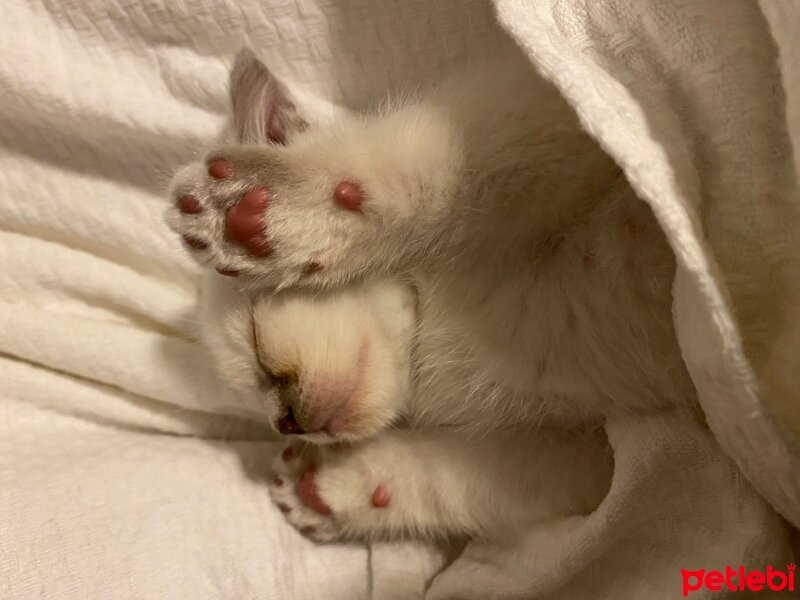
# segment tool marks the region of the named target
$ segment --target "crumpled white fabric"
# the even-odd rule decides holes
[[[539,3],[521,0],[498,0],[499,18],[546,76],[556,83],[577,111],[586,127],[620,163],[636,191],[649,203],[667,233],[680,264],[674,290],[676,324],[684,353],[710,424],[719,442],[782,514],[796,525],[800,524],[800,382],[792,372],[800,359],[800,204],[787,119],[784,93],[794,99],[799,89],[783,89],[778,53],[767,21],[756,3],[744,1],[687,2],[667,0]]]
[[[360,599],[419,598],[444,559],[424,544],[314,547],[286,526],[268,501],[262,481],[274,447],[261,427],[210,414],[227,393],[210,374],[192,332],[198,272],[161,221],[168,172],[211,141],[225,112],[228,59],[246,43],[299,92],[358,109],[386,94],[439,77],[456,59],[509,44],[504,27],[544,76],[555,83],[656,213],[680,261],[675,286],[675,323],[711,430],[680,414],[637,415],[606,425],[617,463],[611,492],[594,514],[541,528],[502,555],[473,545],[432,587],[429,598],[471,598],[477,583],[496,583],[497,598],[675,598],[680,592],[680,568],[783,565],[791,559],[779,514],[800,525],[800,399],[797,281],[797,190],[789,136],[800,136],[798,9],[788,0],[746,0],[547,0],[495,0],[499,26],[488,3],[414,0],[244,0],[240,2],[95,0],[78,3],[12,0],[4,4],[0,31],[0,265],[0,598],[301,598]]]

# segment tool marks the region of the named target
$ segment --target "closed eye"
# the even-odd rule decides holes
[[[263,360],[259,340],[258,330],[255,323],[255,319],[251,318],[252,329],[253,345],[257,364],[267,379],[273,386],[280,387],[286,387],[292,385],[297,385],[299,381],[299,375],[297,369],[283,369],[276,371],[267,367]]]
[[[286,371],[278,373],[274,373],[269,371],[265,371],[267,377],[274,386],[281,387],[286,387],[293,384],[297,384],[299,378],[298,377],[296,372],[292,371]]]

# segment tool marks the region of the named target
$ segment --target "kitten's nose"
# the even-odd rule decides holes
[[[286,415],[278,420],[277,427],[280,433],[286,435],[297,435],[306,433],[306,432],[297,421],[291,407],[288,407]]]

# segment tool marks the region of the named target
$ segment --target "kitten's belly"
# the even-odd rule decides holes
[[[613,255],[632,250],[613,246],[606,250],[610,256],[595,255],[596,262],[613,266],[607,270],[585,267],[584,250],[574,257],[569,246],[563,249],[563,263],[535,272],[534,268],[499,277],[495,268],[483,271],[474,264],[463,272],[419,278],[420,314],[416,353],[417,384],[414,413],[419,422],[476,425],[552,418],[569,421],[593,420],[619,412],[655,410],[663,406],[693,402],[693,387],[683,363],[672,324],[671,311],[672,254],[664,244],[655,263],[652,244],[661,240],[648,241],[646,269],[629,266],[629,255]]]
[[[547,347],[547,342],[531,333],[532,343],[520,344],[518,337],[504,335],[505,324],[501,312],[495,312],[488,307],[484,310],[447,310],[454,304],[442,296],[424,299],[424,316],[420,321],[415,356],[416,388],[413,397],[413,416],[416,422],[427,425],[497,426],[525,421],[539,421],[545,418],[570,421],[598,419],[605,407],[604,403],[592,401],[599,397],[596,388],[580,367],[580,359],[570,360],[560,348]]]

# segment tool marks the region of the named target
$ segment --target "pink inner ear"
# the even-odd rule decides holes
[[[255,56],[251,51],[243,50],[237,56],[231,75],[231,95],[233,111],[233,122],[242,143],[263,143],[267,142],[285,145],[291,128],[304,126],[304,122],[297,117],[295,108],[285,88]]]
[[[283,121],[280,109],[275,98],[269,100],[267,109],[266,130],[267,138],[270,142],[282,145],[286,145],[286,125]]]

